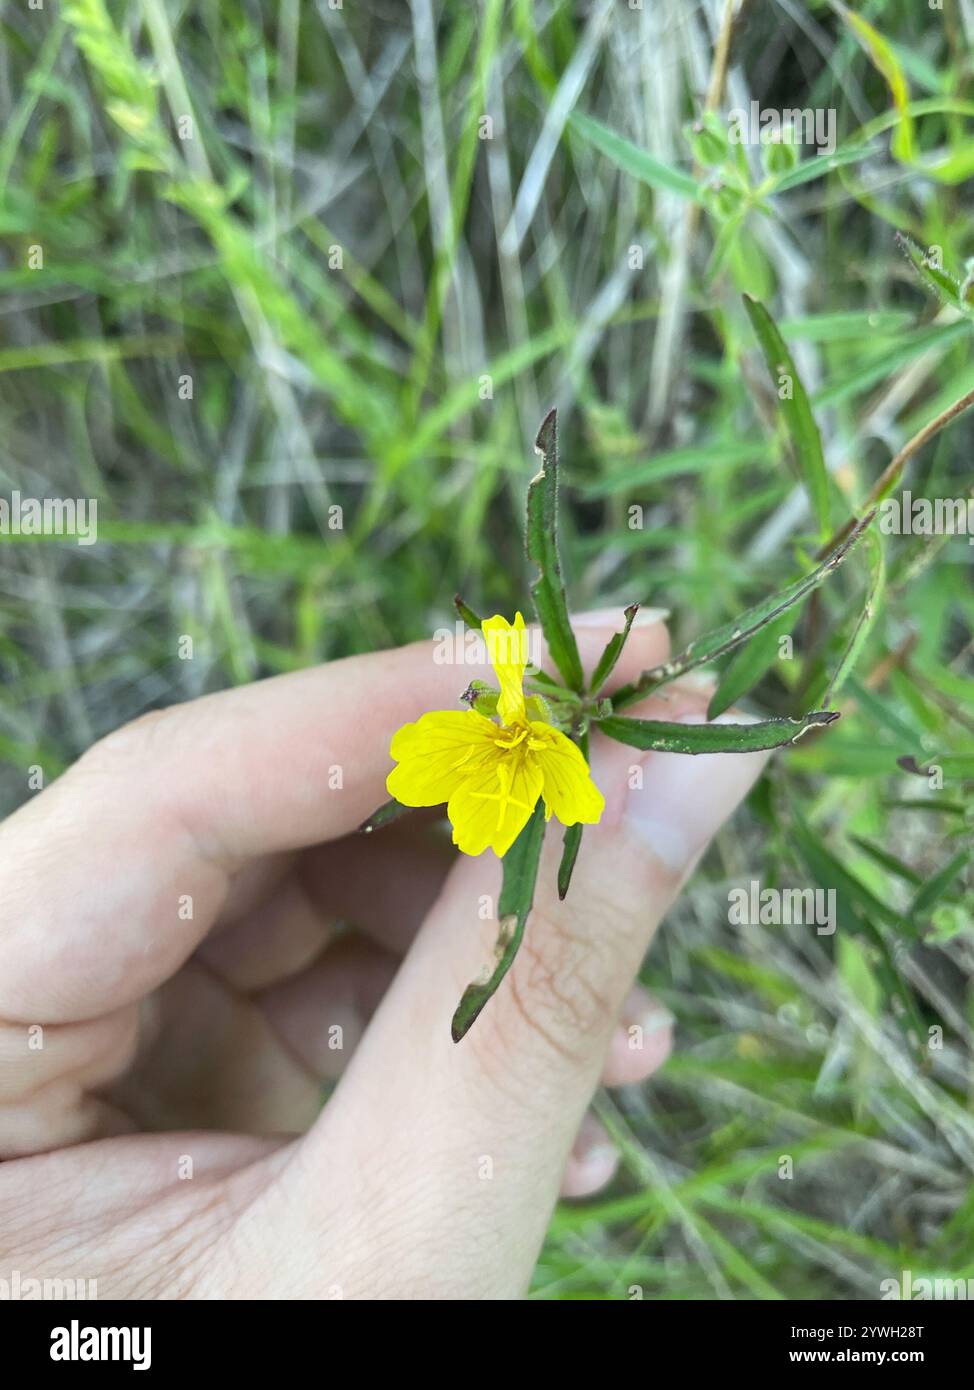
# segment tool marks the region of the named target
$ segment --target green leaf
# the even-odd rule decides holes
[[[848,838],[855,844],[871,859],[887,872],[917,887],[923,882],[920,875],[909,865],[882,846],[862,836],[853,834]]]
[[[694,641],[683,653],[662,665],[645,671],[633,682],[619,690],[613,697],[613,709],[617,711],[640,699],[660,686],[733,650],[807,596],[840,564],[870,524],[875,514],[875,508],[859,521],[833,551],[813,570],[785,589],[749,609],[739,618]]]
[[[921,762],[929,761],[929,754],[925,747],[923,731],[912,724],[893,707],[890,702],[863,684],[855,675],[851,674],[846,678],[850,693],[858,706],[857,717],[865,717],[868,721],[871,736],[877,743],[880,730],[888,732],[896,743],[891,747],[891,754],[909,753]],[[891,771],[893,761],[891,756]]]
[[[941,267],[934,265],[920,247],[909,237],[897,231],[895,238],[898,245],[912,265],[922,283],[943,302],[970,317],[974,311],[974,305],[967,302],[961,297],[961,285],[955,278]]]
[[[843,935],[838,942],[838,968],[840,976],[852,995],[874,1019],[879,1015],[883,997],[879,983],[874,973],[864,946],[855,936]]]
[[[566,828],[563,843],[563,853],[558,872],[557,882],[559,899],[563,901],[568,892],[583,833],[583,827],[581,822]],[[589,736],[586,729],[576,740],[587,762],[589,758]]]
[[[839,716],[837,711],[812,711],[798,720],[776,719],[746,724],[689,725],[681,723],[638,719],[612,715],[598,721],[597,726],[604,733],[619,742],[641,749],[688,754],[760,751],[793,744],[812,728],[832,724]]]
[[[529,486],[527,504],[527,555],[539,568],[539,577],[531,587],[535,609],[551,655],[566,685],[580,693],[584,690],[584,675],[575,637],[570,625],[559,556],[557,525],[558,486],[557,413],[553,408],[545,418],[537,435],[536,448],[542,457],[542,466]]]
[[[859,143],[849,144],[836,149],[833,153],[816,156],[799,164],[793,169],[776,177],[770,184],[761,190],[766,195],[780,194],[824,176],[838,168],[862,161],[874,153],[874,149]]]
[[[602,654],[592,676],[589,687],[591,692],[596,695],[600,692],[614,669],[626,643],[633,621],[640,606],[637,602],[624,609],[624,629],[611,637]]]
[[[881,958],[877,966],[877,975],[887,992],[897,997],[903,1007],[893,1014],[903,1035],[918,1050],[923,1027],[911,989],[900,974],[891,944],[899,936],[916,937],[911,925],[905,918],[879,899],[837,859],[794,808],[788,835],[818,886],[834,891],[838,926],[842,933],[864,933],[878,948]]]
[[[965,847],[959,851],[921,887],[916,895],[910,908],[909,915],[915,922],[922,916],[926,915],[938,903],[967,864],[971,855],[971,850]]]
[[[563,901],[568,892],[574,867],[582,839],[583,827],[580,822],[566,828],[563,844],[563,854],[559,868],[557,882],[559,899]]]
[[[826,539],[830,533],[829,483],[819,431],[813,415],[807,394],[785,342],[764,305],[750,294],[744,294],[743,301],[764,356],[779,403],[779,408],[787,426],[800,472],[806,487],[822,540]],[[791,396],[782,399],[781,390],[786,383]]]
[[[630,494],[634,488],[677,476],[708,471],[721,465],[762,463],[770,454],[765,442],[752,440],[722,441],[708,440],[698,445],[661,452],[644,461],[627,460],[623,466],[591,482],[582,485],[582,495],[586,498],[596,498],[623,492]]]
[[[796,616],[792,610],[788,610],[772,623],[757,632],[747,644],[741,647],[724,672],[709,705],[707,713],[708,719],[715,719],[757,684],[779,657],[781,636],[789,635],[796,621]]]
[[[912,118],[909,113],[910,99],[908,84],[896,54],[884,36],[863,17],[840,4],[838,7],[843,18],[856,35],[873,65],[886,81],[893,105],[902,119],[891,142],[891,152],[896,159],[906,163],[912,162],[915,156]]]
[[[876,383],[885,381],[904,365],[931,350],[944,352],[957,341],[970,341],[971,323],[968,318],[947,324],[935,324],[913,331],[877,357],[866,359],[861,367],[845,369],[817,390],[813,398],[814,405],[823,407],[836,404],[869,390]]]
[[[875,532],[870,532],[866,537],[866,545],[870,552],[870,579],[863,606],[823,701],[823,705],[830,706],[854,669],[878,613],[885,584],[885,561],[881,537]]]
[[[500,928],[496,946],[496,962],[494,970],[486,982],[473,981],[465,990],[452,1019],[451,1032],[454,1043],[462,1040],[500,984],[517,954],[532,905],[545,828],[543,801],[539,800],[537,806],[520,834],[503,859],[503,880],[499,903]]]
[[[482,619],[468,606],[460,595],[456,594],[453,601],[457,612],[464,623],[473,630],[480,631],[482,624]]]
[[[913,315],[905,311],[881,310],[857,310],[844,312],[816,314],[779,320],[778,328],[787,340],[830,342],[894,337],[906,330],[913,321]]]
[[[885,938],[879,928],[880,923],[894,932],[914,936],[905,917],[878,897],[831,852],[811,827],[802,820],[796,811],[793,815],[790,835],[812,875],[821,886],[834,889],[839,900],[840,914],[839,927],[846,926],[853,930],[857,927],[864,927],[878,944],[885,944]]]
[[[703,198],[703,187],[689,175],[654,158],[632,142],[586,114],[576,111],[570,118],[570,126],[590,144],[606,156],[623,172],[655,188],[663,188],[699,203]]]
[[[414,808],[404,805],[393,799],[385,803],[369,816],[358,828],[359,832],[368,834],[380,829],[403,816]]]

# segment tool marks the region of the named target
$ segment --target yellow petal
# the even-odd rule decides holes
[[[547,814],[553,812],[562,824],[568,826],[577,823],[594,824],[600,820],[605,804],[604,797],[592,780],[588,765],[580,749],[563,733],[543,723],[532,721],[530,725],[529,754],[538,764],[543,774],[543,793]]]
[[[541,793],[543,780],[541,769],[535,760],[525,753],[523,743],[513,751],[497,747],[496,755],[473,768],[449,800],[448,815],[454,829],[453,841],[463,853],[475,856],[490,846],[499,858],[506,853],[530,817]]]
[[[499,614],[483,621],[482,626],[487,646],[488,658],[496,673],[501,692],[498,702],[498,713],[504,724],[509,725],[525,719],[525,706],[523,690],[523,678],[528,659],[528,636],[521,613],[517,611],[513,625]]]
[[[417,722],[404,725],[393,737],[389,754],[399,765],[390,772],[386,782],[388,793],[402,804],[417,807],[432,806],[447,802],[466,776],[494,752],[494,737],[498,727],[474,710],[462,711],[437,711],[424,714]]]

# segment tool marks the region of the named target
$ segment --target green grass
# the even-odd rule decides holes
[[[100,544],[5,542],[0,582],[0,810],[22,802],[31,763],[55,773],[97,736],[151,706],[451,626],[456,589],[479,611],[514,611],[528,592],[522,521],[534,436],[547,407],[559,405],[565,562],[573,607],[640,601],[668,608],[679,648],[810,570],[825,531],[843,526],[898,449],[974,385],[966,300],[973,118],[970,17],[895,0],[856,7],[883,39],[859,35],[825,2],[790,8],[753,0],[731,35],[729,87],[696,137],[716,52],[699,8],[666,23],[658,6],[491,0],[477,6],[278,5],[68,2],[39,11],[7,7],[0,60],[2,494],[97,497]],[[871,1298],[899,1270],[966,1276],[974,1234],[970,849],[974,810],[974,591],[968,538],[882,536],[878,531],[796,614],[793,659],[746,647],[751,702],[772,717],[814,707],[840,671],[839,725],[779,756],[666,923],[644,975],[679,1018],[678,1051],[657,1081],[598,1103],[624,1162],[607,1196],[559,1210],[536,1275],[536,1297]],[[834,107],[839,148],[833,160],[721,145],[728,109],[756,99],[766,108]],[[835,939],[797,928],[728,925],[727,889],[749,882],[836,888],[841,912]],[[915,496],[966,497],[970,488],[974,414],[956,419],[909,460],[903,480]],[[743,294],[766,306],[812,410],[781,409]],[[938,256],[954,287],[927,283],[893,239],[898,230]],[[902,756],[943,768],[942,788],[898,765]],[[177,659],[182,633],[195,637],[195,661]]]

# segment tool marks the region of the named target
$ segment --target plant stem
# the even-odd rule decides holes
[[[941,430],[974,403],[974,389],[955,402],[913,436],[893,458],[873,485],[859,514],[865,512],[887,496],[896,484],[908,460]],[[860,517],[855,515],[820,548],[817,558],[821,559],[844,540],[858,523]]]

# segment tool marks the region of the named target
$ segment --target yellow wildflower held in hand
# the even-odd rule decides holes
[[[527,659],[527,634],[521,613],[517,613],[512,626],[500,614],[482,622],[488,653],[498,679],[497,723],[475,710],[430,712],[396,731],[389,752],[398,765],[389,775],[386,786],[392,798],[409,807],[429,807],[446,802],[455,845],[465,854],[477,856],[490,846],[499,858],[508,851],[543,796],[547,820],[554,814],[563,825],[598,823],[605,804],[579,747],[546,719],[543,701],[524,697],[523,680]]]

